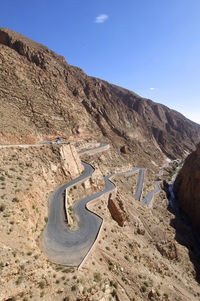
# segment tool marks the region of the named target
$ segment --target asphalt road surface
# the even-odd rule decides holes
[[[144,206],[148,206],[150,203],[155,194],[159,192],[160,191],[159,182],[160,181],[155,181],[154,186],[154,190],[150,191],[142,201],[141,204]]]
[[[134,196],[135,199],[139,201],[140,201],[141,196],[142,192],[144,179],[144,175],[146,170],[145,168],[137,168],[138,171],[138,169],[140,170],[139,173],[138,182],[136,192]]]
[[[92,148],[88,149],[84,149],[82,150],[78,153],[79,155],[80,156],[84,154],[94,154],[102,151],[107,150],[111,147],[110,146],[108,143],[100,143],[99,146]]]

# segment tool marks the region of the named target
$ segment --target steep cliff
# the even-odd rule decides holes
[[[200,144],[198,144],[196,151],[192,152],[187,158],[175,181],[174,186],[174,192],[178,201],[180,206],[183,210],[191,219],[194,225],[200,230]]]
[[[62,56],[58,55],[46,47],[31,40],[11,30],[0,28],[0,95],[1,103],[0,114],[1,118],[0,131],[0,143],[32,142],[53,139],[58,136],[74,140],[89,140],[94,139],[103,141],[107,140],[118,150],[125,145],[128,151],[126,156],[130,155],[132,161],[132,152],[136,161],[141,165],[148,164],[152,161],[159,163],[166,156],[173,158],[182,157],[194,149],[194,143],[200,140],[200,126],[190,121],[180,114],[162,105],[153,102],[125,89],[110,84],[100,79],[89,77],[79,68],[69,65]]]

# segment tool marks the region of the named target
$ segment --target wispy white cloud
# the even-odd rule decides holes
[[[151,91],[155,90],[157,88],[152,88],[154,87],[150,88]]]
[[[107,20],[109,16],[105,14],[101,14],[95,18],[95,23],[103,23]]]

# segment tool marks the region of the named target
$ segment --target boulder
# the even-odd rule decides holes
[[[119,196],[118,195],[115,199],[110,196],[108,202],[108,208],[113,219],[117,222],[119,226],[123,227],[127,218],[127,214],[124,208],[123,203]]]

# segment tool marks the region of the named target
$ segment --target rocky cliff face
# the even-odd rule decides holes
[[[118,150],[125,144],[131,156],[134,150],[136,161],[140,159],[147,163],[153,161],[158,162],[162,160],[164,154],[172,158],[183,156],[193,150],[195,142],[200,139],[200,126],[190,121],[180,114],[164,106],[143,98],[128,90],[115,86],[96,78],[89,77],[79,68],[70,66],[62,56],[58,55],[46,47],[10,30],[0,28],[0,95],[1,103],[0,114],[1,118],[0,131],[0,143],[33,142],[48,139],[53,139],[58,136],[70,139],[90,140],[94,139],[103,141],[107,140]]]
[[[199,186],[200,180],[200,144],[198,144],[196,151],[192,152],[187,158],[175,181],[174,186],[174,192],[178,201],[180,206],[183,210],[191,219],[194,225],[200,230],[200,184]]]
[[[66,176],[70,176],[71,179],[77,178],[75,177],[80,174],[83,172],[84,168],[82,164],[78,154],[75,147],[74,146],[69,144],[70,145],[63,145],[60,147],[60,151],[62,166],[64,172]]]

